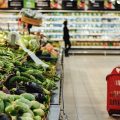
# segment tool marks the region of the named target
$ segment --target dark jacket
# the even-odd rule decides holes
[[[66,25],[63,30],[63,38],[65,42],[69,42],[70,38],[69,34],[69,30]]]

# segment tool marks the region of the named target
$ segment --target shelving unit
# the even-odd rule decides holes
[[[43,10],[45,11],[38,11],[43,13],[43,17],[44,21],[43,25],[40,27],[34,27],[30,30],[33,32],[38,31],[44,32],[45,35],[52,41],[63,41],[63,22],[66,18],[68,21],[68,27],[70,31],[71,40],[72,42],[72,46],[83,48],[110,48],[115,48],[120,46],[120,12],[118,11],[114,12],[106,11],[63,11],[56,12],[58,11],[47,11]],[[16,31],[19,29],[18,24],[18,12],[20,11],[15,11],[17,12],[5,13],[1,12],[0,15],[0,28],[3,30],[9,30]]]
[[[0,27],[1,29],[7,31],[5,30],[16,31],[18,30],[18,17],[17,13],[2,13],[4,12],[0,13]]]
[[[68,21],[68,27],[70,31],[71,41],[72,41],[72,45],[75,46],[82,48],[95,48],[99,49],[104,48],[119,48],[120,44],[119,39],[120,41],[120,13],[119,11],[113,12],[112,13],[108,11],[107,12],[103,11],[61,11],[60,12],[46,11],[48,12],[42,11],[44,18],[44,26],[38,29],[46,34],[51,41],[63,41],[63,22],[66,18]],[[37,28],[33,29],[32,29],[33,31],[37,29]]]

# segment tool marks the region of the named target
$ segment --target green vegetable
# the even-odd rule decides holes
[[[11,105],[11,103],[5,100],[4,101],[4,106],[5,108],[10,105]]]
[[[26,100],[27,99],[31,101],[35,100],[35,96],[29,93],[24,93],[19,96],[23,96]]]
[[[40,108],[43,110],[45,110],[45,106],[44,105],[40,103]]]
[[[29,111],[30,110],[28,105],[24,103],[17,101],[15,101],[15,110],[18,111],[22,111],[24,113]]]
[[[24,82],[34,82],[40,85],[41,85],[41,82],[37,80],[29,79],[25,77],[21,76],[16,76],[12,77],[9,81],[10,86],[11,85],[15,82],[18,81],[19,82],[23,81]]]
[[[43,90],[45,94],[50,95],[50,92],[44,88],[43,89]]]
[[[20,116],[21,120],[35,120],[33,118],[29,117],[21,117]]]
[[[11,95],[15,98],[13,99],[16,100],[24,97],[21,96],[19,95]]]
[[[0,113],[4,113],[4,103],[2,99],[0,99]]]
[[[17,81],[20,82],[21,81],[28,82],[30,80],[25,77],[17,76],[15,76],[13,77],[9,80],[9,84],[11,84]]]
[[[27,98],[26,100],[23,96],[23,98],[17,99],[16,102],[20,102],[24,103],[30,107],[31,107],[31,103]]]
[[[34,109],[33,112],[35,115],[36,117],[38,115],[42,117],[42,116],[46,115],[45,114],[43,110],[39,108],[40,109]]]
[[[36,109],[40,108],[40,103],[36,101],[31,101],[31,105],[32,103],[31,108],[32,109]]]
[[[41,116],[36,116],[35,115],[34,120],[42,120]]]
[[[25,77],[29,79],[31,79],[31,81],[39,81],[42,85],[42,83],[33,76],[29,74],[21,72],[21,76]]]
[[[10,105],[5,108],[5,112],[8,114],[12,113],[15,109],[14,105]]]
[[[1,100],[6,99],[7,96],[4,92],[0,91],[0,99],[3,99]]]
[[[10,101],[10,102],[14,101],[14,96],[12,95],[7,95],[6,100]]]
[[[33,118],[33,115],[31,113],[27,112],[28,113],[25,113],[21,116],[25,117],[28,117]]]

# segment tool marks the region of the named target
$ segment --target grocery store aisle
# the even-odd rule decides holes
[[[120,56],[71,56],[69,57],[64,59],[64,91],[65,107],[65,111],[67,114],[69,118],[69,120],[114,120],[114,118],[109,117],[106,110],[106,75],[111,72],[112,69],[118,65],[120,65]]]

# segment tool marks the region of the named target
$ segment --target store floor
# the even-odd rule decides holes
[[[120,118],[110,118],[106,110],[106,75],[111,72],[111,71],[115,66],[120,65],[120,56],[71,56],[67,58],[64,58],[64,91],[65,107],[65,111],[68,116],[69,120],[117,120],[115,119],[120,120]]]

